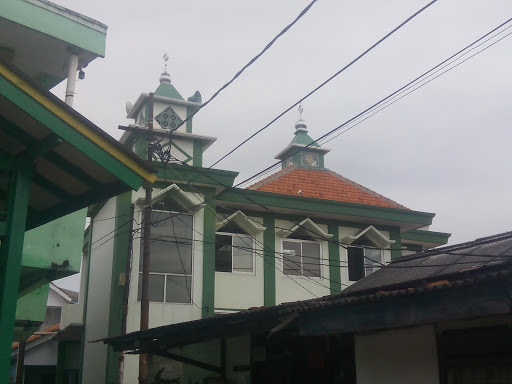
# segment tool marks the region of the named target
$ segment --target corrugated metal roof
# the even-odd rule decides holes
[[[467,271],[482,270],[482,272],[492,270],[512,263],[512,232],[499,234],[452,246],[444,247],[397,259],[390,263],[386,268],[382,268],[365,278],[357,282],[343,291],[344,295],[349,294],[369,292],[376,290],[405,288],[423,285],[429,281],[458,278],[456,276]]]

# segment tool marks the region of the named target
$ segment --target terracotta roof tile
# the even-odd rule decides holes
[[[34,334],[29,337],[26,341],[26,343],[36,340],[42,337],[42,336],[46,336],[43,333],[54,334],[52,333],[60,330],[60,323],[53,325],[45,329],[38,334]],[[14,349],[18,348],[19,344],[18,342],[13,342],[12,347],[13,351]]]
[[[248,187],[250,189],[274,193],[307,197],[359,204],[393,208],[408,209],[394,201],[383,196],[332,171],[325,169],[307,169],[292,165]]]

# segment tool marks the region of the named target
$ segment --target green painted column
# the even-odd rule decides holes
[[[67,346],[66,342],[62,341],[58,343],[57,362],[56,367],[55,384],[64,384],[65,382],[65,378],[64,374],[65,374],[66,352],[66,346]]]
[[[341,291],[340,257],[339,234],[339,228],[337,224],[328,224],[328,232],[333,235],[330,240],[328,244],[329,256],[329,267],[330,289],[331,295]]]
[[[391,240],[395,240],[395,243],[390,245],[391,251],[391,258],[392,260],[402,256],[402,247],[400,231],[398,230],[394,230],[390,231],[390,238]]]
[[[192,133],[192,120],[194,119],[189,119],[191,120],[187,120],[186,125],[186,132],[188,133]],[[187,118],[189,118],[194,112],[197,108],[198,107],[194,107],[188,106],[187,109]]]
[[[22,163],[10,172],[7,201],[6,235],[2,240],[0,248],[0,382],[8,382],[10,367],[12,346],[16,307],[17,303],[23,246],[27,214],[31,179],[31,164]]]
[[[128,256],[130,237],[131,237],[129,220],[131,220],[130,211],[132,191],[117,196],[116,201],[115,228],[120,228],[115,232],[114,243],[110,300],[109,321],[108,336],[111,337],[121,335],[121,330],[123,311],[123,302],[125,287],[120,284],[120,276],[126,272],[126,265]],[[106,384],[119,383],[119,352],[115,352],[110,345],[107,351],[107,363]]]
[[[193,166],[200,167],[202,167],[203,147],[202,143],[198,141],[194,141],[193,146]]]
[[[275,262],[276,258],[275,247],[275,219],[270,216],[263,216],[263,225],[267,228],[263,233],[263,240],[264,248],[263,253],[264,263],[264,267],[263,271],[264,275],[264,306],[271,306],[276,305],[276,267]]]
[[[214,316],[215,278],[215,231],[216,218],[215,214],[216,210],[216,205],[212,198],[215,192],[209,193],[205,194],[205,200],[209,200],[204,209],[204,225],[203,234],[205,242],[203,244],[203,276],[202,309],[202,317],[205,318]]]

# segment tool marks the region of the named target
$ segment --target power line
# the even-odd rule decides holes
[[[500,28],[512,21],[512,17],[506,21],[459,51],[445,60],[430,69],[410,82],[391,93],[363,111],[359,113],[320,137],[309,144],[300,149],[301,151],[309,147],[314,143],[317,143],[344,127],[378,107],[405,89],[416,83],[416,82],[427,74],[433,71],[445,63],[477,43]],[[236,188],[246,184],[258,177],[263,175],[272,170],[281,164],[281,161],[279,161],[250,177],[235,185],[233,188]],[[483,49],[451,68],[450,70],[463,63],[510,35],[509,33],[507,35]],[[440,76],[439,75],[429,81],[429,82]],[[417,87],[414,91],[421,87]]]
[[[232,79],[223,85],[220,89],[215,92],[211,98],[200,106],[189,116],[184,120],[173,130],[177,130],[179,128],[184,124],[195,116],[198,112],[209,104],[214,99],[225,89],[230,85],[249,67],[255,62],[282,36],[295,24],[304,16],[317,1],[318,0],[313,0],[305,7],[293,21],[289,24],[277,35],[263,48],[263,50],[254,57],[239,71],[234,75]]]
[[[435,3],[438,0],[433,0],[422,8],[409,17],[404,21],[367,49],[357,57],[334,74],[295,103],[282,112],[268,123],[239,144],[211,165],[210,168],[214,166],[230,155],[242,146],[260,133],[264,131],[276,121],[295,107],[315,93],[351,66],[362,58],[401,28],[418,15]]]

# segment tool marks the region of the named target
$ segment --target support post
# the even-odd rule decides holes
[[[263,225],[268,228],[263,233],[263,238],[264,248],[263,252],[264,264],[263,268],[264,270],[264,306],[271,306],[276,305],[276,270],[275,261],[276,257],[275,250],[275,219],[272,217],[267,215],[263,217]]]
[[[145,199],[146,205],[144,209],[144,232],[143,261],[142,282],[140,330],[143,331],[148,329],[149,321],[149,280],[150,258],[150,248],[152,212],[151,206],[152,196],[152,186],[147,180],[145,183]],[[147,159],[151,164],[153,155],[152,144],[153,118],[154,102],[154,94],[150,92],[149,97],[148,126],[148,140]],[[139,355],[139,384],[148,384],[148,355],[145,353]]]
[[[16,373],[16,384],[23,384],[24,365],[25,351],[26,342],[21,340],[18,344],[17,366]]]
[[[337,223],[333,223],[328,225],[328,232],[333,235],[328,244],[329,256],[329,269],[330,289],[330,293],[333,294],[337,293],[341,291],[341,284],[340,261],[340,245],[338,244],[339,240],[339,228]]]
[[[24,163],[18,164],[10,173],[8,185],[6,235],[2,240],[0,247],[0,382],[8,382],[10,369],[12,345],[14,330],[15,316],[21,269],[21,263],[28,205],[31,176],[31,165]]]

